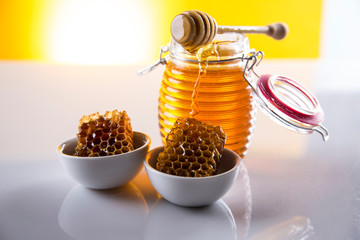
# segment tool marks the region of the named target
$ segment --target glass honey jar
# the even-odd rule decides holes
[[[163,142],[173,124],[178,118],[185,117],[193,117],[201,121],[210,123],[214,125],[220,125],[227,135],[226,147],[233,150],[243,157],[247,152],[252,134],[254,129],[256,110],[251,88],[245,80],[243,76],[245,62],[241,59],[250,52],[249,42],[247,36],[237,33],[226,33],[224,34],[218,34],[211,45],[199,50],[195,53],[190,53],[175,41],[171,41],[169,48],[169,53],[161,85],[159,96],[158,114],[160,130]]]

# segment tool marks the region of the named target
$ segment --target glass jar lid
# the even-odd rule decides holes
[[[256,92],[256,99],[264,113],[270,117],[271,119],[293,131],[301,133],[309,134],[316,131],[322,134],[324,141],[326,141],[329,137],[327,129],[321,125],[324,120],[324,113],[317,99],[311,93],[298,83],[291,79],[280,75],[276,75],[264,74],[266,75],[261,75],[256,83],[255,94]]]

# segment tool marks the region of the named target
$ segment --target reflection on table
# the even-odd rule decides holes
[[[220,238],[229,240],[233,239],[237,239],[236,223],[231,211],[224,201],[220,200],[208,206],[193,208],[188,208],[177,206],[161,198],[150,211],[146,219],[146,225],[144,239],[147,240],[166,240],[171,239],[175,240],[186,239],[204,239],[215,240]]]
[[[63,202],[58,215],[58,222],[62,229],[68,234],[78,240],[105,239],[119,239],[119,237],[126,239],[139,239],[142,235],[142,231],[148,210],[146,202],[139,189],[133,184],[129,183],[119,188],[108,190],[93,190],[77,185],[70,191]]]

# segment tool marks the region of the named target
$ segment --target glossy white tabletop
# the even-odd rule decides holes
[[[57,160],[55,152],[56,146],[55,141],[62,142],[46,134],[46,129],[40,130],[42,136],[49,136],[50,143],[45,139],[40,142],[46,146],[51,145],[50,154],[45,150],[43,156],[36,151],[28,156],[19,148],[14,147],[15,151],[11,151],[7,148],[1,149],[0,164],[0,240],[25,239],[29,240],[48,239],[149,239],[257,239],[360,239],[360,134],[360,111],[358,107],[350,108],[355,103],[360,102],[360,93],[326,93],[318,95],[326,115],[326,124],[331,134],[329,142],[324,143],[319,135],[305,136],[306,140],[300,154],[287,154],[272,152],[250,151],[242,163],[239,175],[234,185],[225,197],[210,206],[198,208],[185,208],[174,205],[161,198],[152,187],[144,170],[129,184],[116,189],[97,191],[84,188],[75,183],[63,170]],[[267,141],[286,142],[282,137],[274,136]],[[5,120],[2,127],[3,133],[8,133],[3,126],[11,120]],[[63,121],[67,121],[74,116],[64,115]],[[56,106],[61,113],[65,113],[60,104]],[[135,119],[135,123],[147,130],[145,125],[141,125]],[[70,111],[74,112],[80,109],[70,107]],[[32,147],[40,144],[27,142]],[[288,131],[289,138],[296,133]],[[155,139],[153,148],[160,142]],[[150,135],[157,130],[149,129]],[[339,115],[347,121],[340,121]],[[7,146],[7,142],[3,140],[3,146]],[[64,122],[66,128],[71,124]],[[57,101],[50,99],[51,104]],[[62,119],[57,116],[52,119]],[[34,123],[37,127],[42,124]],[[26,92],[22,87],[20,91]],[[60,124],[60,120],[54,124]],[[66,132],[62,135],[70,135]]]

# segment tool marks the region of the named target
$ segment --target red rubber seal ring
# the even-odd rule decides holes
[[[320,124],[324,119],[324,115],[322,110],[320,107],[318,102],[314,96],[310,93],[303,87],[294,81],[286,77],[282,76],[266,74],[267,75],[261,75],[257,83],[260,90],[262,94],[269,102],[283,113],[293,119],[299,122],[316,126]],[[309,113],[302,112],[289,105],[276,95],[272,89],[271,83],[270,81],[271,77],[276,78],[276,80],[288,85],[294,88],[309,100],[312,104],[314,108],[314,113]]]

